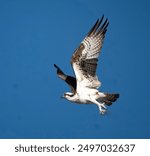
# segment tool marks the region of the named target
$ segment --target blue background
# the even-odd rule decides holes
[[[1,0],[0,3],[0,138],[111,138],[150,138],[150,72],[149,68],[150,48],[150,0],[126,0],[122,1],[118,0],[37,0]],[[53,66],[54,63],[58,64],[67,74],[74,74],[70,65],[70,59],[73,53],[94,23],[103,13],[109,20],[110,24],[107,32],[99,61],[98,71],[98,75],[102,83],[101,91],[108,92],[119,92],[121,96],[118,101],[111,106],[105,116],[100,116],[97,106],[93,105],[78,105],[60,98],[65,91],[69,91],[68,86],[56,76],[56,72]]]

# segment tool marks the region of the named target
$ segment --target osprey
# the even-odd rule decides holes
[[[97,89],[101,86],[101,82],[98,79],[97,74],[96,76],[96,71],[98,63],[98,59],[105,35],[107,28],[109,24],[108,19],[105,19],[105,22],[104,19],[104,14],[100,20],[98,19],[87,35],[81,43],[79,47],[75,50],[71,59],[71,64],[75,74],[75,77],[70,76],[65,74],[64,73],[55,63],[53,67],[56,67],[58,77],[65,81],[70,87],[71,88],[71,92],[66,92],[62,97],[72,102],[78,103],[81,104],[96,104],[98,107],[101,114],[105,113],[107,108],[106,105],[109,106],[119,98],[119,94],[112,94],[101,92]]]

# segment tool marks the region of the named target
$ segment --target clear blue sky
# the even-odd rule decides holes
[[[0,3],[0,138],[150,138],[150,72],[149,68],[150,48],[150,0],[112,0],[23,0],[1,0]],[[67,74],[74,74],[70,65],[70,59],[74,50],[79,44],[94,23],[103,14],[108,18],[110,23],[103,47],[101,56],[99,60],[98,74],[102,83],[101,91],[108,92],[119,92],[121,96],[119,100],[111,106],[105,116],[100,116],[97,106],[93,105],[78,105],[60,98],[65,91],[69,91],[68,86],[56,76],[56,72],[53,66],[54,63],[58,64]]]

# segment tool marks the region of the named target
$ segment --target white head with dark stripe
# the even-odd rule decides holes
[[[73,100],[74,98],[74,93],[68,92],[67,92],[63,94],[62,98],[64,98],[70,101],[75,101]]]

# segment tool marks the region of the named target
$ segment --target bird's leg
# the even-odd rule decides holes
[[[104,104],[106,103],[100,103],[99,105],[106,110],[107,110],[107,108]]]
[[[106,111],[107,107],[103,104],[105,103],[99,103],[97,100],[93,99],[92,98],[92,102],[96,104],[97,104],[97,105],[99,108],[100,114],[104,115]]]
[[[100,114],[104,115],[106,111],[107,110],[102,108],[104,107],[102,105],[98,105],[98,109],[99,107]]]

